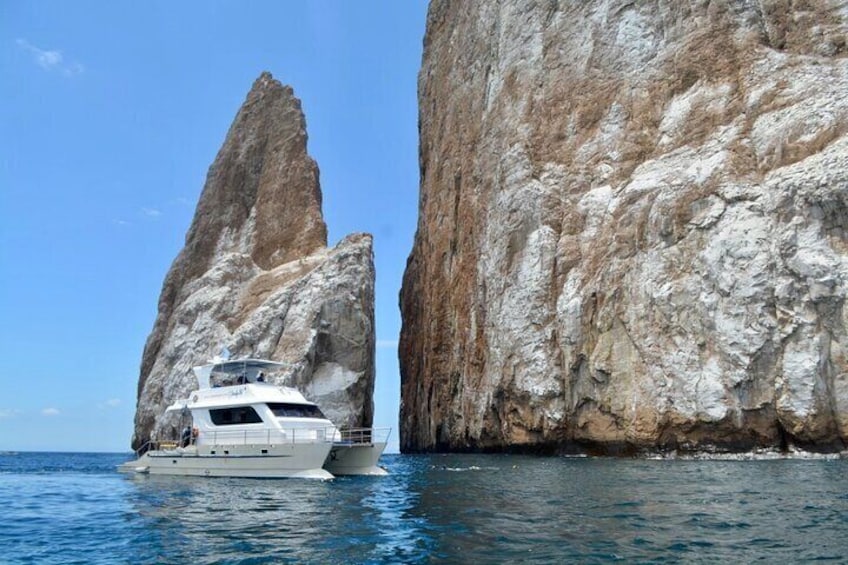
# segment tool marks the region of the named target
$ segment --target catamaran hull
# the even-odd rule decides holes
[[[267,449],[265,454],[251,454],[235,449],[229,454],[221,454],[222,448],[215,449],[215,454],[208,453],[148,452],[136,460],[127,462],[118,467],[118,472],[161,475],[255,478],[303,478],[332,479],[333,475],[321,467],[331,448],[330,444],[317,443],[313,444],[278,446],[274,449]]]
[[[334,444],[324,464],[324,468],[332,474],[340,476],[347,475],[357,475],[384,476],[388,474],[386,470],[378,466],[378,460],[386,446],[386,442],[376,442],[369,444]]]

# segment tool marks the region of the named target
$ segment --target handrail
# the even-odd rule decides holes
[[[339,430],[340,443],[353,444],[353,445],[378,443],[387,442],[392,428],[344,428]]]
[[[332,426],[324,427],[273,429],[241,430],[221,430],[207,431],[201,430],[199,436],[190,438],[189,445],[215,446],[230,445],[254,445],[318,443],[332,442],[353,445],[363,445],[375,443],[387,442],[392,428],[338,428]],[[167,449],[174,449],[184,446],[179,438],[170,439],[149,440],[136,450],[137,458],[149,451],[157,451]]]
[[[140,447],[135,450],[135,454],[138,459],[147,452],[153,449],[153,444],[152,440],[146,440]]]
[[[323,443],[332,441],[333,435],[325,426],[307,428],[263,429],[251,430],[247,429],[237,430],[225,430],[201,431],[197,441],[198,445],[210,446],[227,445],[289,444],[299,443]]]
[[[170,449],[175,449],[179,447],[185,447],[196,443],[195,438],[191,438],[189,444],[183,445],[182,439],[169,439],[153,440],[153,439],[145,441],[135,452],[137,458],[150,451],[156,451]]]

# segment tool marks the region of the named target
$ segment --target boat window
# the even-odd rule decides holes
[[[241,407],[236,407],[220,409],[210,409],[210,415],[212,422],[216,425],[232,425],[256,423],[262,423],[261,418],[252,406],[243,406]]]
[[[287,403],[269,403],[268,405],[276,417],[289,417],[308,418],[327,419],[318,407],[314,405]]]

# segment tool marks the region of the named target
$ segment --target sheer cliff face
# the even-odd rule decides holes
[[[286,384],[298,386],[338,425],[370,425],[373,411],[372,398],[374,379],[374,273],[371,236],[364,234],[350,235],[332,249],[327,249],[327,231],[322,216],[317,164],[307,155],[305,121],[298,98],[265,72],[255,82],[209,172],[185,245],[166,276],[159,302],[159,312],[142,358],[133,446],[170,432],[171,422],[162,418],[164,408],[197,386],[190,367],[205,363],[226,345],[235,357],[253,356],[293,363],[293,372]]]
[[[744,448],[793,444],[821,450],[842,447],[848,434],[848,188],[848,2],[775,0],[531,2],[520,0],[450,2],[434,0],[429,9],[423,64],[419,77],[421,194],[418,229],[401,291],[401,449],[406,451],[520,448],[554,450],[589,448],[609,452],[638,448]]]

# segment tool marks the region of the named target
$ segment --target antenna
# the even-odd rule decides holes
[[[231,353],[227,347],[222,347],[221,352],[210,360],[211,364],[216,364],[228,361],[230,357]]]

